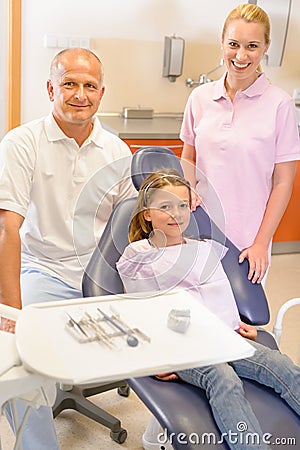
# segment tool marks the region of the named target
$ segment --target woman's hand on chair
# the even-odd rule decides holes
[[[248,279],[252,281],[252,283],[261,283],[262,280],[268,268],[268,248],[260,244],[254,243],[253,245],[247,248],[240,253],[239,258],[239,263],[242,263],[247,258],[249,262],[249,266]]]
[[[201,196],[197,193],[195,189],[191,189],[191,210],[194,211],[195,211],[198,205],[199,207],[202,203],[202,199]]]

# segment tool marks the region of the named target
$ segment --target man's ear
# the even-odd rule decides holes
[[[52,83],[50,79],[48,79],[47,82],[47,90],[49,98],[49,99],[52,103],[54,100],[53,84]]]

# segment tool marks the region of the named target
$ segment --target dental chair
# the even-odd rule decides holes
[[[120,444],[124,443],[127,437],[127,431],[123,428],[122,428],[120,420],[109,413],[87,398],[113,389],[117,389],[118,394],[124,397],[128,397],[130,391],[130,387],[124,379],[120,381],[102,384],[96,383],[92,384],[92,383],[81,385],[67,385],[61,384],[57,386],[57,390],[55,402],[52,409],[54,419],[61,411],[68,409],[72,409],[78,412],[104,426],[110,429],[110,436],[112,440]]]
[[[116,389],[119,395],[124,397],[128,397],[131,389],[125,380],[121,380],[108,383],[92,383],[77,385],[73,385],[57,384],[56,389],[56,396],[54,404],[52,408],[53,418],[57,417],[61,412],[67,409],[72,409],[78,412],[104,426],[110,429],[110,436],[112,440],[120,444],[124,443],[127,438],[127,431],[121,425],[121,421],[116,417],[106,411],[88,398],[111,390]]]
[[[175,450],[183,450],[199,448],[195,443],[206,449],[211,449],[214,443],[221,449],[229,448],[221,436],[215,423],[204,391],[181,381],[163,382],[148,376],[126,380],[130,386],[159,422]],[[222,261],[224,269],[228,277],[243,321],[258,327],[257,341],[273,349],[277,349],[276,341],[270,333],[258,326],[269,322],[269,311],[267,301],[262,286],[258,284],[253,284],[247,279],[248,269],[248,262],[238,263],[239,251],[210,219],[202,207],[198,207],[191,217],[191,222],[187,235],[197,238],[212,238],[224,244],[229,249]],[[127,233],[136,198],[124,199],[117,205],[95,250],[86,269],[83,281],[84,295],[89,296],[123,293],[123,286],[115,266],[117,261],[128,243]],[[276,448],[287,448],[286,440],[290,438],[300,443],[300,419],[292,410],[273,390],[252,381],[243,379],[245,395],[250,402],[264,433],[272,433],[273,441],[277,438],[282,438],[282,446],[277,443]],[[158,169],[173,167],[183,174],[179,159],[171,150],[161,147],[144,147],[134,154],[132,164],[132,179],[137,189],[148,174]],[[165,450],[163,438],[160,450]],[[245,423],[238,425],[246,427]],[[205,345],[202,341],[199,345]]]

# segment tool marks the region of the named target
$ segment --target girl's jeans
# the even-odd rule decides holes
[[[244,394],[243,385],[240,378],[247,378],[274,389],[300,417],[300,369],[285,355],[276,350],[272,350],[254,341],[248,341],[255,347],[256,351],[252,357],[227,363],[184,370],[177,372],[178,376],[186,382],[199,387],[205,390],[217,425],[231,449],[238,450],[245,450],[245,444],[230,443],[230,432],[235,433],[239,431],[239,424],[244,423],[249,434],[254,433],[260,436],[260,445],[247,445],[247,449],[269,449],[267,445],[263,443],[263,433],[251,407]]]

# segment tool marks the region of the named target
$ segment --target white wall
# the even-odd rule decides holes
[[[182,111],[190,91],[185,85],[185,79],[189,77],[198,78],[200,73],[208,71],[218,64],[220,57],[220,36],[222,24],[227,12],[241,2],[232,0],[142,0],[52,0],[46,3],[40,0],[23,0],[22,82],[22,123],[48,113],[49,105],[46,90],[46,82],[50,61],[59,48],[44,48],[43,41],[45,35],[54,35],[62,37],[90,37],[91,47],[104,62],[106,91],[101,107],[102,111],[121,111],[123,106],[151,106],[157,111]],[[267,68],[267,73],[274,83],[278,84],[291,93],[294,87],[300,87],[300,60],[299,56],[300,28],[300,0],[293,0],[292,13],[288,35],[287,45],[282,68]],[[182,76],[173,83],[162,77],[163,45],[164,36],[175,34],[185,39],[185,56]]]

